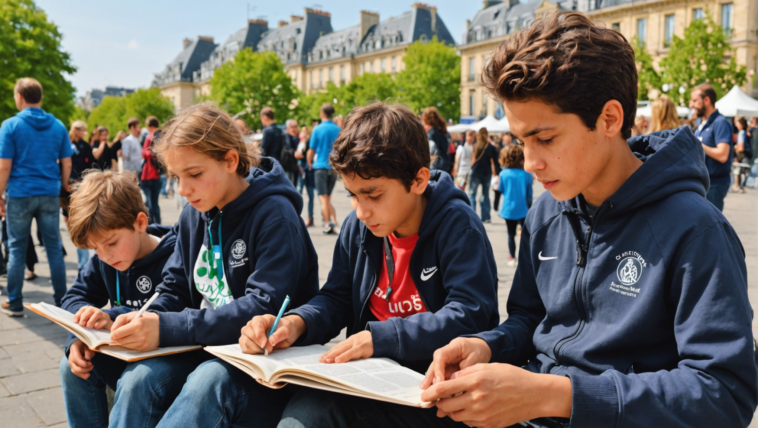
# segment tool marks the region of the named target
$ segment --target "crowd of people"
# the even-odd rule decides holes
[[[693,89],[691,105],[700,121],[694,128],[674,126],[666,99],[656,104],[648,135],[635,124],[637,72],[633,48],[617,31],[598,26],[582,14],[564,11],[540,17],[502,44],[481,71],[484,88],[503,103],[513,132],[494,139],[484,128],[459,137],[448,135],[444,118],[431,106],[418,115],[405,106],[378,102],[355,108],[340,121],[329,103],[320,108],[320,123],[308,129],[291,120],[280,126],[271,107],[261,109],[261,141],[249,142],[247,126],[209,102],[188,107],[162,126],[153,118],[126,122],[128,132],[109,141],[108,129],[96,127],[88,144],[86,124],[75,122],[70,131],[41,108],[42,86],[29,77],[18,81],[13,93],[20,113],[0,126],[0,214],[6,217],[9,239],[8,299],[1,309],[12,317],[23,314],[21,287],[24,259],[33,217],[37,222],[49,258],[55,301],[81,326],[109,331],[111,344],[139,352],[168,347],[228,345],[244,354],[267,355],[274,366],[281,349],[327,343],[346,329],[347,338],[321,354],[318,366],[326,380],[337,371],[324,365],[354,363],[342,379],[369,379],[377,392],[420,387],[424,409],[295,385],[271,390],[226,361],[200,349],[128,362],[91,350],[73,334],[67,339],[59,371],[69,427],[193,426],[320,427],[516,427],[556,428],[594,426],[748,426],[758,405],[758,380],[745,259],[740,240],[718,206],[730,184],[734,148],[731,125],[716,109],[713,88],[704,84]],[[508,233],[509,264],[518,262],[506,308],[499,308],[497,265],[485,223],[490,222],[490,188]],[[70,236],[77,248],[95,250],[67,291],[58,230],[59,200],[64,207]],[[338,234],[327,280],[320,287],[318,258],[307,228],[312,225],[314,188],[319,197],[324,234]],[[162,226],[157,202],[163,174],[174,176],[186,204],[175,226]],[[370,358],[385,357],[417,373],[414,377],[374,377]],[[330,198],[338,175],[354,208],[339,225]],[[533,180],[547,190],[533,203]],[[105,387],[117,392],[110,411]],[[308,196],[307,219],[303,219],[303,188]],[[748,131],[736,140],[745,151]],[[517,227],[522,231],[516,255]]]

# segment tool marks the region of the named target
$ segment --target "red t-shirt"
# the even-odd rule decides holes
[[[376,318],[381,322],[393,317],[406,317],[418,313],[428,312],[421,299],[409,268],[412,254],[418,240],[418,234],[403,238],[397,238],[391,233],[389,239],[392,249],[392,254],[394,259],[395,269],[389,301],[385,299],[389,279],[386,262],[386,255],[383,250],[384,261],[380,270],[377,286],[370,298],[369,307]]]
[[[141,176],[141,180],[157,180],[161,178],[159,173],[152,164],[151,160],[152,156],[151,146],[153,135],[151,132],[146,138],[144,144],[142,152],[142,156],[145,161],[143,167]]]

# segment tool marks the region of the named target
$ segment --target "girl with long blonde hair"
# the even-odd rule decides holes
[[[665,130],[678,128],[680,125],[676,109],[676,106],[672,100],[665,95],[662,95],[652,103],[651,108],[652,112],[648,132],[656,132]]]

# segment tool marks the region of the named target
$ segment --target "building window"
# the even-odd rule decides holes
[[[334,80],[333,71],[333,67],[330,67],[328,72],[329,74],[329,81],[333,82]]]
[[[731,37],[733,31],[732,24],[733,3],[726,3],[721,5],[721,24],[724,34]]]
[[[486,93],[482,93],[481,97],[482,99],[482,110],[480,116],[483,117],[487,115],[488,113],[488,97],[484,94]]]
[[[497,119],[502,119],[505,115],[504,110],[501,103],[500,102],[496,102],[495,117]]]
[[[385,62],[386,62],[384,58],[382,58],[381,61],[380,70],[381,72],[385,72],[386,68],[385,66]]]
[[[320,69],[319,72],[319,88],[323,86],[323,69]]]
[[[646,18],[642,18],[637,20],[637,37],[644,43],[646,43]]]
[[[311,88],[315,86],[314,73],[314,72],[312,69],[310,72],[310,82]]]
[[[365,64],[363,63],[361,63],[360,74],[362,75],[364,73],[365,69]]]
[[[474,90],[470,90],[469,95],[469,115],[474,116],[475,96],[475,92]]]
[[[469,66],[468,81],[474,81],[475,77],[475,72],[474,74],[475,66],[475,59],[476,58],[473,57],[469,58]]]
[[[393,56],[391,58],[391,71],[394,72],[396,71],[396,58],[397,57]]]
[[[612,29],[616,31],[620,32],[620,23],[618,22],[612,24]]]
[[[374,73],[374,61],[371,61],[370,64],[370,72],[373,73]]]
[[[341,83],[344,83],[345,81],[345,67],[346,66],[342,65],[340,67],[340,77]]]
[[[693,20],[696,20],[703,19],[705,15],[704,16],[704,12],[703,8],[696,8],[694,9],[693,10]]]
[[[675,18],[675,14],[665,15],[664,36],[664,47],[668,47],[671,45],[674,33]]]

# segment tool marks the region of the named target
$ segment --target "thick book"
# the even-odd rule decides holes
[[[74,314],[50,304],[45,303],[25,304],[28,309],[52,321],[67,330],[73,334],[92,350],[98,352],[129,362],[139,361],[148,358],[186,352],[194,350],[201,349],[201,346],[181,346],[161,348],[145,352],[133,350],[118,346],[113,346],[110,337],[110,331],[106,330],[100,330],[83,327],[73,321]]]
[[[415,407],[432,408],[432,403],[422,401],[420,385],[424,376],[389,359],[383,358],[372,358],[342,363],[326,364],[319,362],[319,357],[331,348],[320,345],[314,345],[276,350],[267,356],[244,354],[238,345],[204,347],[206,351],[226,361],[252,377],[264,386],[276,389],[281,388],[288,383],[344,394]]]

